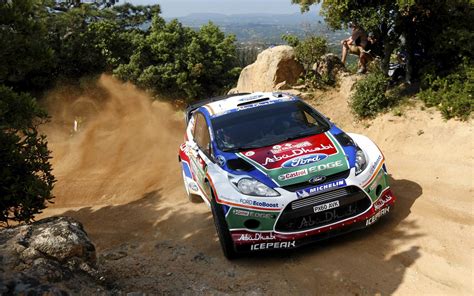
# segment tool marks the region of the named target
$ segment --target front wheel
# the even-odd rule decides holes
[[[216,202],[214,196],[211,196],[211,208],[214,222],[220,243],[224,254],[226,258],[230,260],[234,259],[238,257],[234,247],[234,244],[227,224],[222,206]],[[212,190],[209,187],[208,190]]]

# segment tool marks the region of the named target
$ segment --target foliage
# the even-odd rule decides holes
[[[465,63],[459,67],[458,70],[444,77],[438,77],[434,79],[431,77],[427,77],[429,87],[419,93],[419,97],[430,107],[435,106],[440,110],[443,116],[447,119],[455,117],[466,120],[468,119],[472,111],[474,104],[474,65],[472,64]]]
[[[51,173],[46,138],[38,133],[37,127],[47,119],[46,113],[40,109],[30,94],[40,94],[58,80],[70,80],[80,84],[84,77],[91,77],[104,72],[116,72],[123,80],[131,80],[143,87],[162,93],[183,95],[192,98],[219,93],[234,82],[239,70],[236,66],[235,36],[227,36],[211,23],[197,31],[186,28],[176,21],[167,23],[159,16],[160,6],[134,6],[127,3],[122,6],[113,6],[116,0],[99,0],[92,4],[86,4],[77,0],[60,1],[44,0],[0,0],[0,82],[0,189],[0,223],[7,223],[11,220],[28,222],[51,201],[54,178]],[[146,25],[152,20],[151,29]],[[20,89],[29,93],[19,93]]]
[[[154,17],[149,35],[145,37],[131,57],[129,63],[120,65],[113,73],[122,79],[129,80],[142,87],[150,89],[158,93],[173,94],[181,94],[190,99],[217,93],[224,88],[229,87],[235,80],[240,69],[236,68],[236,59],[235,36],[225,36],[218,27],[211,23],[202,27],[198,32],[189,28],[183,27],[178,21],[174,20],[167,24],[159,17]]]
[[[282,36],[282,40],[286,42],[289,46],[294,47],[298,46],[300,42],[300,40],[297,36],[290,34],[285,34]]]
[[[295,48],[295,54],[297,59],[307,70],[312,68],[313,65],[319,61],[322,56],[328,52],[328,46],[327,41],[324,37],[318,36],[312,36],[308,37],[301,41],[296,35],[287,34],[282,36],[282,39],[286,42],[291,46]]]
[[[42,87],[47,84],[47,77],[54,65],[54,53],[47,41],[47,27],[44,21],[40,21],[46,12],[46,7],[36,0],[25,0],[23,1],[13,1],[9,3],[0,2],[0,84],[6,84],[14,87],[18,89],[28,89]]]
[[[380,72],[369,73],[363,80],[361,80],[355,83],[355,91],[352,95],[350,104],[353,111],[360,117],[373,117],[378,113],[391,106],[394,102],[393,98],[386,95],[388,79]]]
[[[305,71],[304,78],[304,82],[315,88],[319,88],[325,85],[333,84],[328,77],[321,77],[312,69],[314,64],[317,64],[320,60],[322,56],[328,53],[328,46],[327,41],[325,38],[318,36],[311,36],[301,40],[296,36],[290,34],[282,35],[282,39],[288,43],[289,45],[294,47],[296,59],[304,66]]]
[[[116,1],[102,0],[87,4],[72,0],[59,3],[51,0],[14,0],[0,3],[0,40],[3,44],[0,48],[0,82],[17,90],[37,92],[45,90],[58,79],[76,81],[85,76],[94,76],[104,72],[115,73],[124,80],[131,80],[140,86],[164,94],[185,96],[189,99],[221,93],[236,80],[238,73],[235,43],[235,37],[227,36],[211,23],[197,31],[184,27],[176,20],[167,24],[159,15],[160,6],[134,6],[128,3],[121,6],[112,6]]]
[[[465,117],[458,112],[469,112],[470,105],[466,96],[469,92],[469,86],[461,81],[456,73],[463,63],[472,64],[474,51],[474,46],[472,41],[474,37],[474,11],[471,0],[386,0],[382,1],[374,0],[363,1],[349,0],[292,0],[292,3],[299,4],[302,11],[307,11],[313,4],[321,4],[321,12],[324,16],[326,21],[332,28],[339,29],[343,27],[350,21],[358,23],[367,31],[373,33],[383,49],[383,54],[381,66],[385,74],[387,74],[389,61],[393,51],[397,49],[406,55],[406,70],[405,81],[410,82],[418,79],[434,83],[422,96],[429,104],[440,104],[442,100],[443,114],[447,117]],[[444,99],[434,97],[436,93],[441,96],[446,95]],[[446,77],[434,79],[432,77]],[[450,81],[455,84],[449,86]],[[443,86],[448,82],[447,88]],[[451,100],[448,95],[452,95]]]
[[[52,200],[51,190],[55,181],[51,173],[52,169],[49,161],[50,157],[45,136],[39,134],[36,127],[47,119],[46,113],[40,109],[35,100],[26,93],[17,94],[10,88],[0,85],[0,162],[2,166],[0,170],[0,222],[8,224],[9,220],[29,222],[35,215],[45,208],[45,203]]]
[[[383,45],[385,58],[383,65],[386,73],[390,54],[398,47],[408,53],[409,64],[409,73],[415,75],[424,73],[417,73],[424,65],[429,64],[435,65],[438,71],[453,69],[461,62],[463,57],[468,57],[472,59],[473,50],[472,39],[474,32],[473,12],[471,0],[437,0],[433,1],[415,0],[391,0],[383,1],[371,0],[367,1],[345,0],[292,0],[292,2],[301,6],[302,11],[307,11],[311,5],[322,3],[321,12],[325,17],[326,22],[333,28],[338,29],[344,27],[349,21],[358,22],[367,32],[372,32]],[[416,60],[423,59],[422,63],[417,64]]]

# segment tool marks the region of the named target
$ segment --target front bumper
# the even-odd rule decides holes
[[[393,208],[395,201],[395,197],[388,187],[373,204],[372,202],[363,212],[356,212],[346,217],[339,216],[330,223],[325,224],[324,226],[308,223],[304,225],[303,230],[298,229],[292,232],[286,230],[281,231],[276,228],[272,231],[267,231],[231,230],[231,235],[237,252],[249,252],[273,249],[290,249],[299,247],[314,242],[326,239],[360,229],[365,228],[377,222],[379,218],[388,214]],[[301,217],[316,217],[315,215],[328,215],[325,213],[332,213],[329,215],[340,215],[333,209],[314,214],[301,213]],[[357,199],[357,193],[354,193],[352,199]],[[279,222],[282,217],[283,212],[279,218]],[[307,223],[310,218],[306,218]],[[312,218],[314,222],[316,218]]]

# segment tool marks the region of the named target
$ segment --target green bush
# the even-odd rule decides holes
[[[304,67],[307,70],[311,69],[313,65],[319,61],[322,56],[328,53],[328,46],[327,41],[325,38],[318,36],[312,36],[307,38],[301,41],[296,35],[287,34],[282,36],[282,39],[295,49],[295,54],[296,58]]]
[[[237,67],[237,60],[235,42],[235,36],[231,35],[226,36],[217,26],[211,23],[203,26],[197,31],[184,26],[176,20],[164,24],[162,17],[155,17],[148,35],[141,42],[130,58],[130,63],[122,64],[114,70],[114,74],[123,80],[129,80],[139,86],[153,91],[166,97],[174,95],[184,96],[189,100],[220,94],[226,89],[230,89],[237,79],[240,71]]]
[[[16,93],[10,88],[0,85],[0,215],[0,224],[7,224],[11,220],[19,222],[29,222],[34,216],[46,207],[45,203],[53,198],[51,192],[55,180],[51,173],[52,168],[49,162],[50,157],[45,136],[39,134],[36,127],[47,119],[46,113],[40,109],[35,100],[29,95],[24,93],[20,94]]]
[[[419,93],[419,97],[423,100],[428,107],[436,106],[441,112],[444,118],[449,119],[455,117],[464,120],[468,119],[472,111],[474,98],[473,99],[474,89],[474,68],[472,64],[464,63],[458,70],[444,77],[438,77],[434,80],[431,75],[426,78],[429,87]]]
[[[332,85],[335,83],[328,77],[321,77],[312,70],[313,65],[319,62],[322,56],[328,53],[328,46],[327,41],[325,38],[318,36],[311,36],[301,41],[296,35],[287,34],[282,36],[282,39],[295,49],[295,57],[304,67],[305,71],[304,78],[305,83],[314,88],[319,88],[328,85]]]
[[[386,95],[386,91],[388,83],[388,79],[380,72],[374,72],[369,74],[362,80],[358,81],[355,85],[355,91],[351,98],[351,109],[360,117],[373,117],[378,113],[393,105],[394,99]]]

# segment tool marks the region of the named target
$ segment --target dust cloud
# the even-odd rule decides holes
[[[141,198],[143,193],[152,191],[176,182],[178,169],[177,154],[178,147],[183,138],[184,122],[180,112],[174,110],[170,104],[151,100],[151,96],[131,84],[123,83],[110,76],[102,75],[99,80],[81,89],[70,86],[62,86],[50,92],[47,96],[45,103],[52,121],[43,128],[48,137],[55,177],[58,179],[54,192],[56,196],[55,206],[72,206],[127,203]]]

